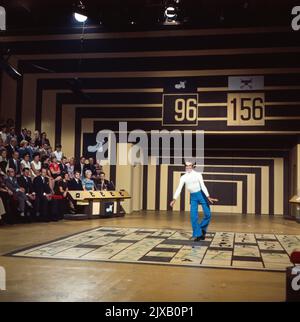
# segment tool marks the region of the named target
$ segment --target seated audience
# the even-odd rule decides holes
[[[114,186],[113,185],[109,180],[105,179],[105,173],[101,171],[100,173],[100,177],[97,186],[98,190],[106,190],[104,191],[114,190]]]
[[[41,167],[42,165],[40,159],[40,153],[37,152],[33,154],[33,160],[31,162],[31,168],[32,176],[35,177],[39,175],[40,173]]]
[[[0,126],[0,138],[1,138],[4,145],[7,143],[8,133],[7,133],[8,131],[7,124],[4,124]]]
[[[46,132],[42,132],[41,135],[41,139],[40,141],[42,142],[40,142],[42,146],[46,144],[48,146],[50,146],[50,142],[48,138],[47,137],[47,136]]]
[[[25,216],[24,211],[25,213],[25,206],[26,204],[30,207],[32,208],[32,205],[26,196],[24,188],[20,187],[17,181],[17,179],[15,175],[15,170],[11,168],[9,168],[7,172],[7,177],[5,180],[5,185],[6,185],[8,189],[12,191],[14,195],[14,197],[18,202],[18,206],[17,210],[20,212],[20,216],[23,217]]]
[[[36,193],[36,210],[37,208],[36,217],[41,221],[48,222],[51,220],[57,220],[54,218],[52,218],[51,213],[50,204],[52,197],[52,193],[51,189],[49,185],[49,180],[47,177],[47,170],[43,167],[40,172],[40,175],[36,176],[33,181],[34,192]]]
[[[23,156],[23,159],[20,164],[21,166],[21,171],[25,168],[27,168],[31,169],[30,155],[31,154],[27,153]],[[30,170],[30,174],[31,176],[31,172]]]
[[[80,171],[76,170],[74,172],[74,178],[69,181],[68,183],[68,187],[70,191],[77,191],[75,190],[82,191],[83,189],[83,188],[82,184]]]
[[[28,153],[30,156],[30,160],[32,156],[30,155],[31,153],[31,149],[29,149],[29,146],[28,141],[24,140],[23,139],[20,143],[18,153],[19,151],[19,158],[22,159],[24,158],[24,155]]]
[[[32,160],[33,156],[37,151],[38,153],[38,147],[36,147],[33,140],[29,143],[28,149],[30,154],[30,160]]]
[[[85,159],[85,157],[81,156],[80,159],[79,163],[76,163],[75,166],[75,170],[80,172],[81,178],[85,177],[84,176]]]
[[[15,173],[18,177],[21,173],[21,163],[19,159],[19,152],[15,151],[14,151],[11,159],[8,160],[7,170],[8,168],[12,168],[15,172]]]
[[[49,167],[51,174],[52,178],[55,179],[62,174],[61,173],[60,167],[57,161],[57,159],[55,155],[54,154],[51,158],[51,161]]]
[[[18,151],[17,140],[14,138],[13,137],[10,141],[9,145],[6,147],[7,153],[7,157],[8,159],[12,158],[13,152]]]
[[[22,169],[22,174],[18,179],[18,183],[21,188],[23,188],[26,195],[28,199],[34,207],[36,198],[36,194],[34,191],[33,183],[31,177],[31,172],[30,168],[26,167]],[[32,216],[33,212],[31,211],[30,215]]]
[[[28,136],[27,129],[25,128],[24,127],[21,131],[20,135],[18,137],[18,141],[19,143],[24,140],[28,142],[32,139]]]
[[[29,144],[32,140],[32,134],[31,130],[27,130],[27,134],[28,140],[27,140]]]
[[[64,156],[63,156],[59,165],[60,171],[62,175],[66,173],[70,173],[68,171],[67,161],[67,158]]]
[[[60,200],[57,200],[58,206],[58,218],[61,219],[63,218],[63,214],[68,213],[70,208],[71,209],[75,211],[74,206],[72,202],[70,202],[68,194],[69,188],[68,189],[69,178],[68,173],[63,173],[60,180],[56,182],[55,189],[55,195],[60,197]]]
[[[43,146],[42,144],[38,150],[39,154],[40,153],[41,158],[45,156],[49,157],[48,153],[48,149],[47,151],[48,147],[47,144],[43,144]]]
[[[33,137],[31,141],[31,142],[34,146],[38,148],[42,146],[41,142],[41,138],[40,133],[37,129],[36,131],[35,129]]]
[[[5,148],[2,148],[0,154],[0,173],[1,171],[4,176],[6,174],[7,164],[8,166],[7,152]]]
[[[56,151],[55,149],[54,154],[56,157],[58,162],[61,162],[63,155],[63,153],[61,149],[62,149],[62,145],[61,144],[57,144],[56,147]]]
[[[6,186],[5,181],[5,177],[4,175],[0,175],[0,198],[2,201],[3,205],[5,209],[5,216],[3,213],[2,218],[2,223],[13,224],[15,223],[15,217],[14,212],[12,208],[12,204],[13,200],[12,199],[13,195],[13,191],[12,191]]]
[[[14,138],[17,140],[17,136],[15,132],[15,127],[11,127],[7,136],[7,141],[4,143],[9,144],[9,143],[13,137]]]
[[[89,159],[85,161],[84,170],[83,168],[84,174],[86,170],[90,170],[92,172],[92,176],[94,176],[96,172],[96,168],[94,164],[94,160],[93,158],[89,158]]]
[[[67,165],[67,171],[69,175],[69,178],[72,179],[74,178],[74,174],[75,162],[75,158],[72,157],[72,159],[71,157],[66,165]]]
[[[92,175],[92,174],[91,170],[86,170],[85,173],[85,177],[82,181],[83,189],[85,191],[92,191],[96,190],[95,188],[95,184],[93,180],[91,179]]]

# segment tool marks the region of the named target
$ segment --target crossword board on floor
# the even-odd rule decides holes
[[[300,248],[300,235],[282,235],[254,233],[220,232],[208,232],[205,241],[194,242],[190,232],[181,230],[104,227],[105,226],[68,236],[40,245],[13,252],[6,255],[24,257],[79,260],[84,261],[99,261],[137,263],[159,264],[200,267],[232,268],[274,271],[285,271],[286,267],[291,266],[289,255],[294,248]]]

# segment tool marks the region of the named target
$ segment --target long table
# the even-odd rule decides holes
[[[84,207],[84,212],[88,218],[97,218],[95,217],[104,218],[117,217],[124,216],[125,212],[122,206],[121,207],[121,202],[127,199],[130,199],[131,197],[127,191],[123,190],[117,191],[69,191],[69,195],[76,204],[76,205]]]

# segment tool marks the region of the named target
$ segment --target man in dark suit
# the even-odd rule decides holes
[[[9,145],[6,147],[7,153],[7,157],[8,159],[12,158],[13,153],[16,151],[18,151],[17,143],[17,139],[13,138],[10,141]]]
[[[32,205],[26,196],[24,188],[20,187],[18,183],[16,178],[14,169],[10,168],[9,168],[7,172],[7,177],[5,180],[5,184],[8,189],[13,192],[15,198],[18,202],[18,206],[17,210],[20,212],[20,216],[23,217],[25,216],[24,211],[25,213],[25,207],[26,203],[29,207],[32,207]]]
[[[82,179],[84,176],[84,172],[85,168],[84,170],[85,164],[85,157],[81,156],[80,158],[80,162],[75,164],[74,170],[75,172],[75,170],[80,172],[80,175]]]
[[[74,178],[69,181],[68,183],[68,187],[70,191],[83,191],[82,180],[81,182],[80,175],[80,171],[76,170],[74,172]]]
[[[68,183],[68,187],[69,191],[83,191],[83,188],[81,179],[81,175],[80,171],[76,170],[74,172],[74,178],[69,181]],[[70,197],[69,198],[71,210],[74,213],[75,212],[83,211],[83,206],[78,206],[74,200]]]
[[[31,203],[33,206],[33,207],[32,211],[29,211],[29,215],[33,216],[34,210],[33,212],[33,208],[36,212],[36,204],[35,202],[36,198],[36,194],[34,191],[33,183],[31,178],[30,175],[30,170],[29,168],[25,168],[22,170],[22,174],[17,180],[20,187],[23,188],[26,195],[28,199]]]
[[[66,164],[67,162],[67,158],[63,156],[59,165],[60,171],[63,176],[65,174],[68,173],[68,168]]]
[[[104,172],[100,172],[100,179],[97,185],[97,187],[101,192],[101,190],[105,190],[109,191],[110,190],[114,190],[113,184],[109,181],[110,180],[105,179],[105,174]]]
[[[41,220],[45,222],[49,222],[50,220],[57,221],[57,219],[55,218],[51,218],[50,205],[52,195],[50,186],[49,185],[49,179],[45,176],[47,176],[47,169],[43,168],[42,168],[39,176],[36,177],[33,181],[34,192],[36,193],[37,212],[36,215]]]
[[[16,175],[19,176],[21,173],[21,164],[19,158],[19,152],[15,151],[14,151],[12,156],[13,157],[8,160],[8,166],[6,167],[14,169]]]
[[[30,136],[28,136],[27,129],[25,128],[24,127],[21,131],[20,135],[18,137],[18,141],[19,143],[24,140],[28,142],[32,141],[31,140]]]

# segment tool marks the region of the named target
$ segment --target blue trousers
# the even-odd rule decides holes
[[[211,214],[210,209],[207,198],[206,197],[201,190],[197,192],[193,193],[190,194],[190,211],[191,221],[193,232],[193,238],[200,237],[202,236],[202,230],[206,231],[211,219]],[[201,222],[199,224],[198,209],[198,205],[201,204],[203,210],[204,216]]]

